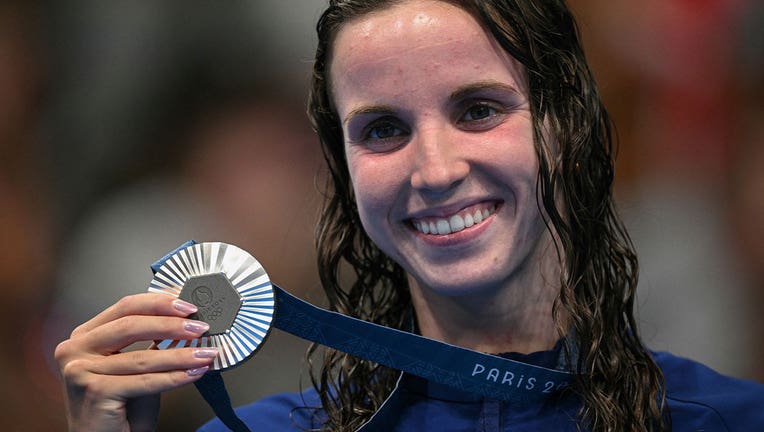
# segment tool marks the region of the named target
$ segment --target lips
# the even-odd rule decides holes
[[[465,208],[454,214],[435,217],[413,218],[410,221],[412,226],[421,233],[429,235],[448,235],[483,223],[490,215],[494,214],[497,208],[497,203],[493,202],[483,202]]]

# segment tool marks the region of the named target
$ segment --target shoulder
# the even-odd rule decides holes
[[[315,390],[311,388],[300,393],[282,393],[269,396],[247,405],[236,408],[237,415],[254,431],[269,431],[278,432],[297,431],[301,432],[319,427],[321,415],[320,406],[320,400]],[[225,432],[229,431],[217,417],[200,428],[197,432]]]
[[[733,431],[742,430],[764,430],[764,385],[754,382],[725,376],[697,362],[662,352],[652,354],[665,375],[668,403],[675,431],[696,430],[700,427],[704,427],[708,430]]]

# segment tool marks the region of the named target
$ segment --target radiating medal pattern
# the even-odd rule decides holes
[[[197,243],[172,254],[154,275],[148,291],[169,295],[195,304],[200,312],[189,317],[210,323],[210,330],[201,337],[189,340],[163,340],[157,346],[161,349],[188,347],[217,347],[220,353],[211,366],[211,370],[224,370],[236,366],[254,354],[269,334],[275,307],[274,291],[269,278],[262,266],[254,257],[236,246],[219,242]]]

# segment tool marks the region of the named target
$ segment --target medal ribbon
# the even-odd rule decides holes
[[[463,348],[410,333],[379,325],[320,308],[295,297],[273,283],[276,302],[272,325],[276,328],[306,340],[344,352],[354,356],[439,383],[494,399],[502,400],[517,404],[531,404],[545,398],[567,386],[571,382],[572,374],[565,370],[550,369]],[[234,414],[219,371],[212,371],[196,382],[197,387],[218,416],[234,432],[249,430]],[[196,243],[187,242],[152,265],[152,270],[156,273],[165,262],[177,252]]]

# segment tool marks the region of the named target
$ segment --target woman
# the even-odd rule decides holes
[[[664,354],[650,354],[640,342],[632,312],[637,266],[630,242],[614,211],[611,193],[613,175],[609,122],[582,53],[572,17],[562,1],[542,0],[506,1],[334,1],[321,18],[310,108],[330,169],[329,193],[318,233],[319,266],[331,309],[402,330],[414,323],[422,336],[551,368],[560,357],[577,378],[572,387],[554,394],[538,405],[519,407],[440,386],[328,349],[314,383],[316,388],[297,395],[277,395],[239,410],[242,417],[255,430],[355,430],[368,421],[365,430],[651,430],[754,430],[764,422],[756,407],[764,403],[762,386],[722,377],[696,364]],[[189,304],[147,294],[126,298],[76,330],[56,351],[68,389],[71,430],[150,430],[157,414],[153,395],[192,382],[205,372],[215,351],[187,349],[109,355],[137,340],[196,338],[206,330],[205,324],[183,319],[195,309]],[[357,276],[349,288],[341,287],[339,272],[345,261]],[[222,430],[215,421],[202,430]]]

